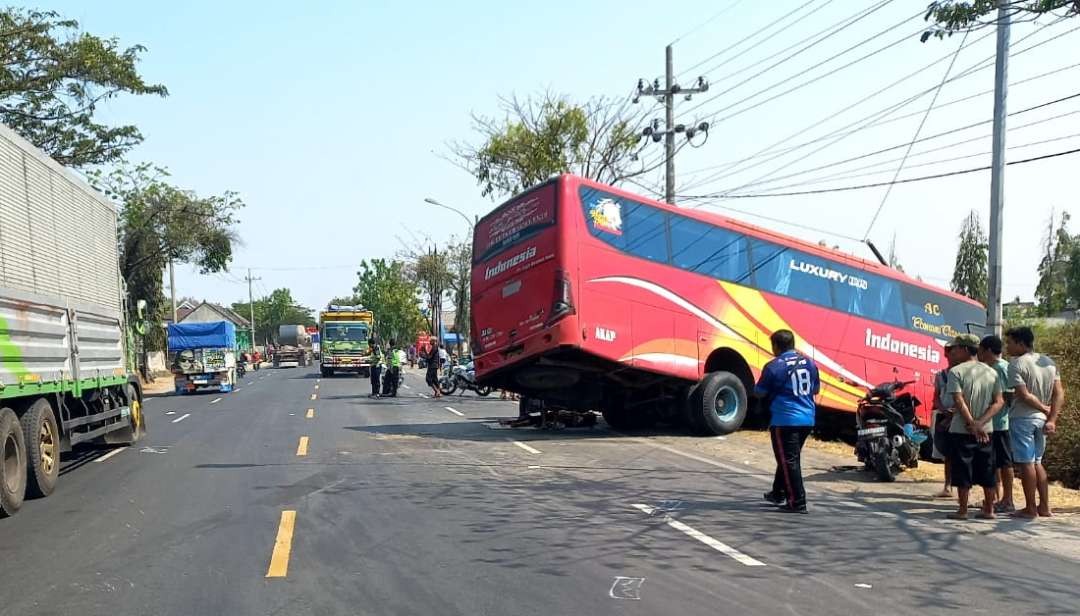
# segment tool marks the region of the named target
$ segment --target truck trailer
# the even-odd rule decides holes
[[[140,439],[146,428],[140,383],[135,375],[132,322],[143,332],[141,318],[129,319],[119,264],[117,208],[107,198],[8,128],[0,124],[0,517],[16,513],[26,496],[44,497],[57,487],[62,453],[83,442],[130,443]],[[145,303],[139,302],[135,312],[140,314]]]
[[[273,356],[273,364],[275,368],[284,367],[305,367],[311,364],[312,348],[311,336],[306,332],[305,326],[300,325],[279,325],[278,345]]]
[[[234,324],[227,321],[182,323],[169,324],[167,332],[171,371],[174,375],[176,395],[191,393],[205,389],[217,389],[222,392],[231,392],[236,384],[236,362],[237,332]]]

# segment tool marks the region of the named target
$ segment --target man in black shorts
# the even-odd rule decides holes
[[[948,393],[952,394],[956,411],[949,429],[950,452],[950,465],[952,469],[952,480],[958,491],[958,510],[947,517],[954,519],[966,519],[970,492],[972,485],[982,486],[984,493],[983,506],[979,518],[993,519],[996,496],[996,480],[994,471],[991,421],[1004,405],[1001,379],[993,368],[975,360],[980,340],[971,334],[962,334],[955,337],[948,346],[951,361],[955,363],[948,376]]]
[[[993,428],[992,441],[999,499],[994,508],[996,513],[1010,513],[1016,510],[1013,498],[1013,460],[1011,438],[1009,427],[1009,409],[1012,399],[1013,389],[1007,381],[1008,362],[1002,358],[1003,342],[997,335],[988,335],[980,341],[978,352],[978,360],[994,368],[998,373],[1002,384],[1005,406],[993,417]]]

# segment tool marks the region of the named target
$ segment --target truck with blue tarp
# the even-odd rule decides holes
[[[146,333],[141,314],[146,302],[139,302],[130,315],[119,265],[117,208],[111,201],[7,127],[0,124],[0,413],[0,518],[17,512],[26,496],[43,497],[53,492],[60,476],[61,454],[81,444],[131,443],[142,437],[147,423],[142,411],[142,389],[135,370],[135,335]]]
[[[167,329],[170,367],[175,379],[175,392],[180,395],[204,389],[217,389],[223,392],[232,392],[236,382],[236,358],[237,338],[235,325],[227,321],[183,323],[169,324]]]

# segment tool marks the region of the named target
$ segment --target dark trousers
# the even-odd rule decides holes
[[[396,397],[397,393],[399,372],[400,368],[395,366],[386,367],[386,372],[384,376],[383,391],[383,395],[387,396]]]
[[[802,508],[806,506],[806,497],[801,469],[801,450],[813,427],[793,427],[771,426],[770,433],[772,446],[777,465],[772,490],[773,494],[785,498],[789,506],[797,508]]]
[[[371,367],[370,377],[371,387],[371,396],[379,395],[380,391],[380,377],[382,370],[382,366],[375,365]]]

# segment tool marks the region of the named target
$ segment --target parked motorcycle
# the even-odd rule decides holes
[[[474,362],[470,361],[464,365],[454,365],[448,374],[444,374],[439,383],[440,392],[444,395],[450,395],[459,390],[463,391],[473,391],[482,397],[486,397],[492,392],[492,388],[488,386],[481,386],[477,385],[475,378]]]
[[[881,384],[873,388],[859,401],[856,414],[857,430],[856,454],[867,470],[872,470],[880,481],[892,482],[904,467],[913,468],[917,466],[921,446],[930,436],[930,427],[919,425],[914,409],[921,403],[903,389],[915,381],[894,381]]]
[[[236,367],[237,376],[241,378],[245,376],[246,372],[246,361],[238,361]]]

